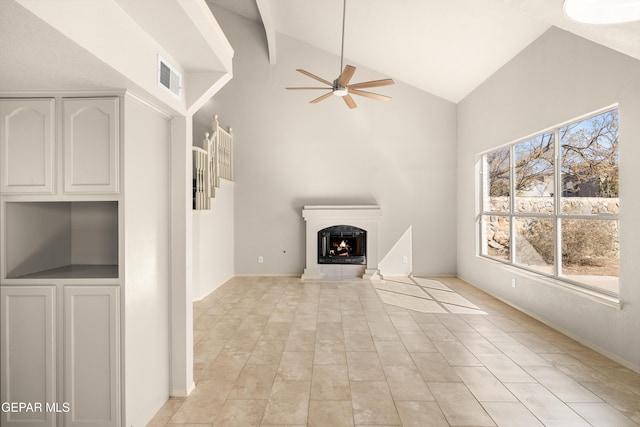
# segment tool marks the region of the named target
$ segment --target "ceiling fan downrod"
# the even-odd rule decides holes
[[[340,63],[339,76],[337,80],[339,80],[342,76],[343,65],[344,51],[345,26],[346,16],[346,0],[344,0],[343,5],[343,10],[342,31],[341,52],[341,59]]]

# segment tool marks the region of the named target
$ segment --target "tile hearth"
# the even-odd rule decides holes
[[[237,277],[194,305],[195,376],[197,389],[187,398],[170,398],[148,426],[273,426],[277,425],[342,426],[386,425],[393,426],[640,426],[640,375],[601,355],[457,279],[402,278],[379,283],[302,281],[289,277]]]

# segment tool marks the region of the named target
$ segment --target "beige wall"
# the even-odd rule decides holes
[[[301,274],[304,267],[304,223],[300,213],[304,204],[379,204],[383,212],[380,227],[380,258],[386,254],[411,226],[413,231],[413,273],[418,274],[454,274],[456,269],[455,250],[455,204],[456,152],[455,105],[399,82],[390,87],[379,88],[378,92],[393,96],[392,102],[386,103],[355,97],[359,108],[350,111],[341,99],[331,98],[313,105],[308,102],[320,94],[314,91],[286,91],[287,86],[316,86],[315,81],[294,71],[302,68],[330,80],[338,73],[340,58],[285,36],[277,35],[277,65],[269,65],[263,29],[256,23],[222,10],[215,10],[215,15],[234,49],[234,77],[194,119],[206,123],[214,111],[225,124],[233,127],[235,139],[235,274]],[[352,82],[386,78],[353,63],[358,68]],[[256,262],[259,255],[264,257],[264,264]]]
[[[640,156],[640,120],[640,62],[636,60],[557,29],[552,28],[485,82],[458,105],[458,224],[457,228],[458,274],[463,278],[597,349],[640,370],[640,287],[637,282],[640,275],[640,195],[636,184],[640,179],[640,169],[635,165]],[[542,279],[476,256],[476,231],[474,220],[476,214],[477,184],[475,172],[479,153],[615,103],[619,103],[620,125],[620,270],[620,307],[611,306],[558,286],[551,281]],[[517,278],[517,288],[511,288],[511,278]]]

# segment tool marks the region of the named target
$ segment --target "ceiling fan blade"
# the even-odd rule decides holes
[[[361,91],[356,89],[349,88],[349,93],[350,93],[366,97],[373,99],[387,102],[387,101],[391,100],[391,97],[374,93],[365,91]]]
[[[290,90],[327,90],[330,88],[322,87],[288,87],[285,89]]]
[[[354,84],[347,86],[350,88],[358,89],[376,87],[390,85],[394,84],[394,81],[391,79],[381,79],[383,80],[378,80],[359,83]]]
[[[332,87],[333,85],[332,83],[313,74],[302,69],[295,70],[305,75],[330,86]]]
[[[346,94],[343,98],[345,102],[350,109],[353,109],[357,107],[356,103],[355,102],[350,95]]]
[[[309,102],[311,103],[317,103],[331,96],[332,96],[333,92],[328,92],[328,93],[321,96],[313,100]]]
[[[340,86],[345,87],[347,86],[350,80],[354,74],[356,69],[356,68],[350,65],[346,65],[340,77],[339,84]]]

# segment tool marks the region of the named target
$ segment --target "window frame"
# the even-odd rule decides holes
[[[562,206],[563,190],[560,130],[564,127],[587,120],[602,114],[613,111],[618,112],[618,127],[619,125],[619,104],[614,104],[586,114],[516,140],[509,143],[483,152],[479,154],[479,169],[476,175],[479,181],[477,227],[477,239],[476,252],[478,256],[538,275],[576,286],[583,289],[608,296],[619,297],[619,292],[614,292],[576,280],[572,280],[569,276],[563,275],[561,223],[563,219],[581,219],[601,221],[617,221],[619,226],[619,210],[615,213],[599,213],[579,214],[563,212]],[[551,133],[553,137],[553,170],[554,176],[553,213],[517,211],[515,148],[518,144]],[[553,224],[553,240],[554,249],[553,274],[546,273],[516,262],[517,256],[516,240],[517,236],[516,218],[538,218],[551,219]],[[489,199],[488,190],[488,181],[485,176],[488,169],[487,154],[509,148],[509,212],[485,210],[485,201]],[[484,218],[489,216],[504,217],[509,221],[509,256],[507,260],[492,256],[485,252],[486,246],[485,230],[486,226]],[[620,283],[618,274],[618,287]]]

